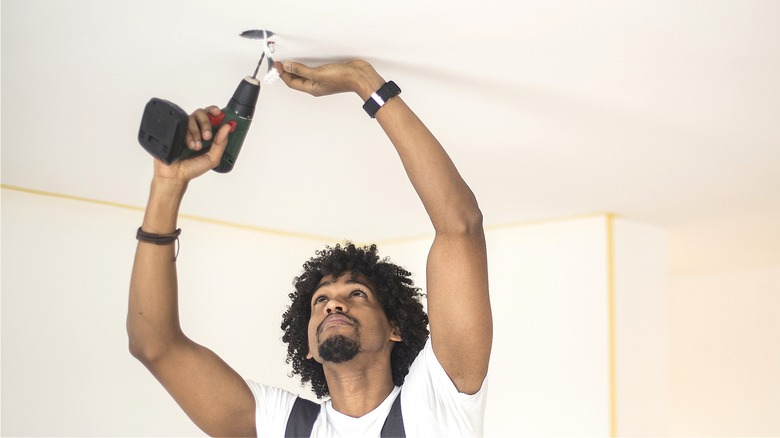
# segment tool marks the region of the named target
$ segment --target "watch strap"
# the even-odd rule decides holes
[[[401,89],[392,81],[389,81],[384,84],[375,92],[371,96],[364,104],[363,108],[371,118],[375,118],[376,112],[390,99],[401,93]]]

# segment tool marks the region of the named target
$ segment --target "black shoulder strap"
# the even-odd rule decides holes
[[[317,403],[298,397],[295,402],[290,414],[286,427],[285,434],[285,438],[295,438],[310,437],[313,426],[319,414],[321,406]]]
[[[293,438],[310,437],[315,422],[320,412],[321,405],[311,401],[298,397],[295,402],[290,414],[286,427],[285,434],[285,438]],[[383,426],[380,435],[383,438],[406,438],[403,420],[401,406],[401,396],[400,391],[394,402]]]
[[[384,424],[380,434],[382,438],[406,438],[401,407],[401,394],[400,390],[393,404]]]

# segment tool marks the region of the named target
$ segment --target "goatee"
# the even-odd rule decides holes
[[[337,364],[352,360],[359,352],[360,345],[356,339],[349,338],[343,335],[337,335],[327,339],[319,344],[319,354],[322,360]]]

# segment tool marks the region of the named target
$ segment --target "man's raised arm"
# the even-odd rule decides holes
[[[213,352],[187,338],[182,331],[179,323],[177,291],[177,277],[173,244],[161,245],[142,241],[138,243],[131,279],[127,323],[130,352],[149,369],[187,414],[203,431],[212,436],[254,436],[256,432],[254,421],[254,398],[245,381]],[[176,229],[179,206],[190,180],[212,169],[219,163],[227,142],[227,125],[215,135],[213,146],[208,153],[167,166],[155,160],[155,170],[148,203],[142,226],[144,233],[170,236]],[[207,140],[212,135],[206,112],[200,109],[191,116],[188,139],[196,142],[190,148],[199,148],[200,131]],[[209,111],[220,111],[215,107],[210,107]]]
[[[474,195],[462,178],[442,146],[399,96],[388,100],[376,114],[376,118],[397,150],[407,174],[422,202],[433,224],[436,234],[427,261],[427,293],[432,345],[436,355],[448,375],[460,392],[472,394],[479,390],[487,372],[492,342],[492,315],[489,299],[486,247],[482,223],[482,215]],[[358,94],[364,102],[386,82],[367,62],[352,61],[344,64],[333,64],[312,68],[297,63],[285,62],[282,66],[281,77],[289,87],[318,96],[350,91]]]

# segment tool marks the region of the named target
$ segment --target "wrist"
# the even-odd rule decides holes
[[[148,202],[143,221],[142,229],[146,232],[160,234],[168,234],[173,232],[176,228],[178,214],[180,205],[187,188],[187,182],[169,179],[155,177],[152,182]]]
[[[165,177],[156,176],[152,179],[151,188],[151,195],[158,195],[168,197],[179,198],[179,199],[183,198],[188,186],[188,181],[184,181]]]
[[[385,83],[385,80],[369,65],[362,69],[356,80],[355,92],[358,94],[362,101],[366,101],[378,89]]]

